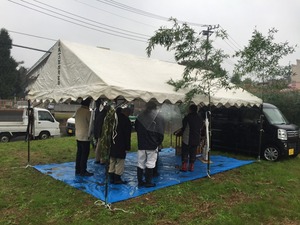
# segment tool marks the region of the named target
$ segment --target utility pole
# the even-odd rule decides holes
[[[206,129],[207,141],[206,146],[207,144],[207,149],[206,151],[207,157],[205,155],[205,159],[207,158],[207,175],[210,179],[210,159],[211,139],[212,134],[211,129],[211,96],[210,92],[211,80],[209,80],[208,83],[208,89],[209,107],[209,111],[206,112],[206,127],[207,125]],[[206,71],[209,70],[208,65],[208,56],[210,47],[209,38],[212,33],[213,33],[213,30],[219,28],[219,25],[207,25],[207,29],[202,31],[202,33],[205,37],[206,35],[206,46],[205,57]]]
[[[209,39],[210,35],[214,32],[212,31],[219,28],[219,25],[204,25],[207,26],[207,29],[202,31],[202,35],[206,36],[206,42],[207,40],[206,47],[205,62],[207,62],[208,56],[208,55]]]

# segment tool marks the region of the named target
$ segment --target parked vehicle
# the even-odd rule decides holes
[[[73,116],[67,119],[66,126],[66,131],[67,135],[71,136],[74,135],[75,135],[75,113]],[[131,120],[132,129],[134,132],[135,121],[137,116],[129,116],[130,122]]]
[[[67,136],[68,134],[70,136],[75,135],[75,112],[72,117],[68,118],[66,124],[66,130]]]
[[[259,155],[260,151],[262,157],[270,161],[275,161],[284,156],[296,157],[299,153],[300,144],[299,129],[297,125],[289,123],[284,116],[276,106],[270,104],[264,103],[262,112],[260,107],[244,107],[238,108],[234,107],[226,108],[225,107],[212,109],[211,117],[212,141],[212,150],[227,150],[239,152],[244,152]],[[261,137],[261,148],[259,148],[260,139]]]
[[[54,110],[55,108],[55,103],[49,103],[47,107],[48,110]]]
[[[28,112],[27,107],[23,109],[6,109],[0,111],[0,142],[9,142],[13,138],[26,135],[27,128],[28,124]],[[47,109],[39,108],[33,108],[34,115],[33,134],[33,138],[46,139],[53,136],[60,136],[59,122],[57,122],[51,113]]]

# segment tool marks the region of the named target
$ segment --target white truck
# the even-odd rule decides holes
[[[28,124],[28,111],[26,107],[22,109],[6,109],[0,110],[0,142],[9,142],[13,138],[26,135],[27,128]],[[34,121],[32,126],[33,138],[37,139],[46,139],[50,137],[56,136],[60,136],[59,122],[57,122],[51,113],[47,109],[39,108],[33,108]]]

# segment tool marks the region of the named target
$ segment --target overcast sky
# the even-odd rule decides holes
[[[292,45],[298,45],[294,54],[283,59],[283,64],[296,64],[296,59],[300,59],[300,0],[188,0],[115,0],[50,0],[0,0],[0,27],[8,30],[14,44],[44,50],[48,50],[59,39],[71,41],[89,45],[106,47],[112,50],[146,57],[145,49],[147,45],[147,39],[161,26],[170,26],[166,19],[171,17],[195,24],[194,29],[199,32],[207,28],[200,25],[218,25],[227,31],[230,37],[228,41],[217,43],[217,48],[221,48],[229,54],[233,54],[235,50],[247,45],[255,28],[266,36],[268,29],[274,27],[280,31],[275,35],[277,43],[287,41]],[[17,61],[25,61],[24,67],[30,68],[44,53],[13,46],[12,55]],[[171,61],[173,57],[163,49],[157,48],[151,57]],[[224,65],[228,70],[232,69],[234,60],[227,60]]]

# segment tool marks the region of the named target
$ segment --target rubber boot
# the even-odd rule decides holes
[[[158,177],[159,176],[158,169],[158,162],[156,161],[155,167],[153,169],[153,177]]]
[[[152,183],[153,173],[153,169],[147,168],[146,169],[146,174],[145,172],[146,178],[146,182],[145,187],[154,187],[157,185],[154,183]]]
[[[122,180],[121,177],[121,175],[114,174],[114,184],[126,184],[127,182]]]
[[[108,173],[109,175],[109,182],[112,184],[114,184],[114,179],[115,179],[114,175],[116,174],[112,173]]]
[[[143,180],[143,176],[144,170],[138,167],[137,166],[137,171],[138,185],[140,187],[145,185],[145,182]]]
[[[153,177],[158,177],[159,175],[158,168],[159,154],[159,152],[157,155],[157,159],[155,165],[155,167],[153,169]],[[160,148],[159,151],[161,151]]]
[[[182,166],[180,170],[181,171],[183,172],[187,172],[187,163],[186,162],[182,162]]]
[[[194,163],[190,163],[189,166],[189,171],[193,172],[194,170]]]

